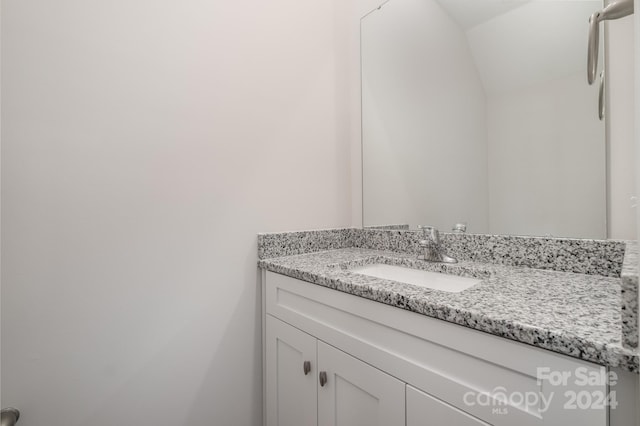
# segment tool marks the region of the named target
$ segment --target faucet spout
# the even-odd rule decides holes
[[[453,263],[457,263],[456,259],[449,256],[445,253],[440,243],[439,232],[435,227],[418,225],[420,226],[417,227],[423,231],[423,238],[419,242],[419,246],[425,252],[417,257],[418,259],[432,262]]]

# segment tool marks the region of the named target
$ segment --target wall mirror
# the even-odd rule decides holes
[[[589,238],[606,238],[606,159],[605,126],[598,116],[599,84],[587,85],[586,60],[589,15],[603,7],[602,1],[557,0],[390,0],[361,19],[363,186],[363,226],[371,226],[428,224],[447,232],[457,223],[466,223],[468,233],[479,233]]]

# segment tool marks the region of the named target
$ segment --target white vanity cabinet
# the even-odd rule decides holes
[[[405,384],[389,375],[279,320],[268,315],[266,319],[266,351],[267,373],[266,382],[267,404],[267,426],[335,426],[339,425],[362,426],[405,426]]]
[[[608,408],[590,403],[586,409],[572,408],[572,395],[582,395],[579,404],[585,404],[585,399],[607,394],[607,384],[594,379],[587,387],[577,377],[606,377],[607,368],[401,309],[271,272],[263,272],[263,286],[265,359],[265,421],[267,426],[343,425],[348,426],[430,426],[434,425],[471,426],[485,425],[508,426],[578,425],[585,426],[608,426]],[[326,382],[320,383],[321,372],[326,372]]]

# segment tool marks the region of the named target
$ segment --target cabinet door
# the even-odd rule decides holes
[[[321,381],[318,391],[318,426],[405,426],[405,384],[393,377],[337,349],[318,340],[318,351],[319,373],[326,373],[326,384]]]
[[[266,321],[266,426],[317,426],[317,384],[316,339],[309,335],[267,314]],[[310,370],[305,372],[304,363],[309,362]]]
[[[406,426],[439,426],[443,425],[452,426],[486,426],[490,424],[471,416],[471,415],[408,385],[406,386],[406,410],[407,421]]]

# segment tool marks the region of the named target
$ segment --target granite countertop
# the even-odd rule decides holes
[[[454,264],[431,263],[418,260],[412,255],[357,248],[344,248],[332,250],[259,260],[259,266],[264,269],[425,315],[588,361],[637,373],[639,369],[638,351],[624,348],[621,341],[621,278],[464,261]],[[481,283],[459,293],[444,292],[358,274],[348,271],[353,267],[373,263],[397,264],[415,268],[481,278]]]

